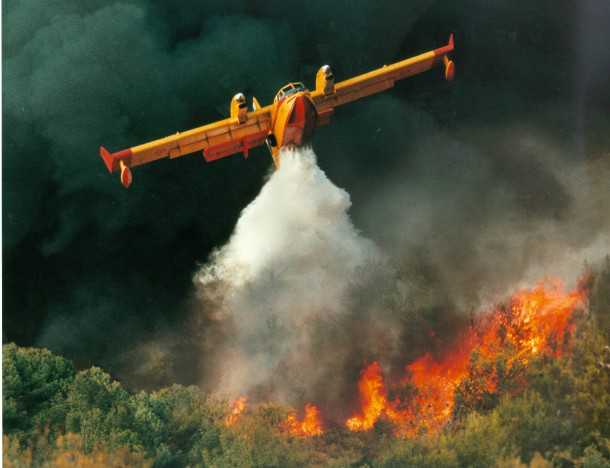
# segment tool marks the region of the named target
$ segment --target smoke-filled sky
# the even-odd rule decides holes
[[[352,199],[348,213],[339,209],[335,222],[352,231],[354,242],[370,245],[385,266],[342,306],[366,318],[383,303],[370,298],[387,290],[401,315],[386,316],[382,325],[393,324],[406,359],[440,344],[421,335],[426,326],[447,337],[468,312],[500,297],[514,286],[554,272],[570,281],[585,264],[608,254],[610,124],[610,4],[604,0],[566,1],[541,0],[526,6],[510,1],[277,1],[124,1],[8,0],[3,3],[3,340],[49,347],[84,365],[99,364],[134,386],[221,381],[218,350],[246,331],[219,326],[215,316],[223,307],[201,291],[201,275],[222,260],[210,254],[237,236],[242,220],[257,213],[251,201],[266,194],[271,161],[265,148],[207,165],[199,155],[155,163],[134,171],[134,185],[127,191],[106,170],[97,154],[100,143],[114,151],[227,116],[230,97],[240,91],[266,104],[285,82],[300,80],[311,86],[320,64],[331,63],[338,80],[440,46],[455,32],[457,79],[450,84],[443,81],[439,69],[397,84],[390,92],[338,109],[332,124],[319,130],[314,137],[314,151],[338,205]],[[369,344],[376,336],[335,321],[326,327],[341,335],[334,342]],[[365,261],[346,247],[340,273],[349,276],[350,262]],[[275,209],[291,214],[280,227],[299,231],[291,222],[299,217],[282,201]],[[373,359],[379,348],[355,352],[358,359]],[[265,315],[257,325],[271,330],[279,326]],[[300,210],[323,202],[291,200]],[[314,242],[318,255],[319,262],[329,259],[322,246]],[[353,278],[334,286],[352,292]],[[291,278],[267,278],[275,287]],[[304,260],[288,252],[285,262]],[[267,243],[278,249],[271,229]],[[316,334],[326,344],[330,335]]]

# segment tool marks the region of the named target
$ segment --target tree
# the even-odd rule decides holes
[[[216,454],[220,451],[220,426],[224,413],[217,405],[206,399],[197,387],[174,386],[151,393],[141,392],[133,397],[131,402],[133,413],[133,428],[148,454],[156,458],[156,466],[193,465],[201,465],[206,457]]]
[[[84,448],[87,452],[99,443],[111,448],[125,446],[131,446],[136,447],[140,445],[136,434],[131,428],[133,421],[133,414],[130,402],[130,395],[117,381],[113,381],[109,375],[96,367],[92,367],[77,374],[68,391],[66,402],[67,407],[66,422],[66,431],[82,435]]]
[[[53,354],[46,349],[18,347],[14,344],[3,345],[3,415],[4,433],[9,434],[20,433],[24,436],[31,436],[31,432],[37,428],[48,427],[54,430],[63,426],[66,407],[66,398],[67,392],[74,379],[75,370],[72,364],[63,358]]]

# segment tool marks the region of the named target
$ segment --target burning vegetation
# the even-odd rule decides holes
[[[231,405],[231,409],[225,420],[225,424],[228,426],[232,426],[239,418],[239,417],[244,411],[246,409],[247,399],[244,395],[235,400]]]
[[[344,423],[349,430],[358,431],[371,429],[377,420],[384,417],[391,421],[399,435],[410,437],[426,432],[437,432],[449,421],[454,413],[457,389],[461,387],[470,399],[481,400],[487,395],[498,392],[498,371],[495,365],[502,358],[505,373],[524,368],[532,357],[542,354],[557,357],[568,349],[575,324],[572,318],[576,310],[584,305],[585,293],[581,288],[566,293],[558,281],[540,284],[533,289],[519,291],[510,300],[508,306],[495,308],[492,312],[484,314],[451,346],[441,356],[435,357],[428,352],[405,367],[405,375],[399,385],[410,388],[411,397],[390,399],[379,362],[373,362],[363,370],[358,386],[361,408],[358,413]],[[477,385],[467,385],[476,376],[480,377]]]
[[[153,392],[130,393],[98,367],[76,372],[72,364],[46,350],[5,345],[3,354],[4,464],[8,466],[67,466],[74,462],[89,466],[266,466],[270,467],[325,466],[518,466],[522,463],[550,463],[562,466],[607,466],[610,453],[610,352],[608,337],[610,297],[610,262],[603,271],[586,280],[587,284],[566,292],[557,282],[548,282],[516,292],[506,303],[478,316],[440,352],[424,354],[405,364],[402,375],[391,374],[380,360],[367,363],[353,383],[352,413],[343,420],[333,419],[330,409],[307,402],[300,412],[275,403],[249,402],[245,395],[228,404],[205,394],[200,388],[176,385]]]
[[[538,356],[558,358],[570,350],[572,337],[576,326],[575,314],[585,306],[586,294],[584,286],[566,292],[559,280],[547,280],[530,289],[524,289],[514,294],[507,303],[482,314],[440,355],[425,354],[405,366],[404,375],[398,382],[386,382],[381,364],[376,360],[363,368],[357,386],[359,409],[343,425],[352,432],[370,431],[379,420],[389,421],[396,436],[411,438],[419,435],[438,433],[455,415],[457,397],[474,408],[509,387],[514,394],[525,389],[524,372],[532,359]],[[303,419],[299,420],[295,412],[289,413],[282,425],[288,434],[298,437],[319,436],[323,434],[322,414],[318,407],[310,403],[305,405]],[[227,420],[228,425],[234,424],[245,409],[245,397],[240,397],[233,404]],[[499,386],[500,372],[504,383]]]
[[[291,436],[302,437],[318,436],[323,434],[323,429],[320,417],[320,410],[315,405],[307,403],[304,408],[304,415],[302,420],[300,421],[295,413],[290,413],[284,422],[283,426]]]

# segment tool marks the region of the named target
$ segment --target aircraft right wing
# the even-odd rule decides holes
[[[438,64],[444,64],[444,78],[450,81],[454,78],[455,70],[454,62],[447,57],[454,49],[454,39],[451,33],[448,43],[442,47],[377,69],[335,84],[329,83],[329,79],[335,81],[329,68],[320,70],[316,79],[316,90],[310,94],[319,113],[318,125],[326,124],[335,107],[351,102],[370,95],[378,93],[393,87],[395,82],[426,71]]]

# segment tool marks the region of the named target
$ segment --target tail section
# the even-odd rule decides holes
[[[100,155],[106,167],[110,173],[117,171],[120,171],[120,180],[123,186],[127,188],[131,185],[133,178],[129,165],[131,161],[132,154],[131,149],[124,150],[119,152],[111,153],[104,147],[100,145]]]
[[[454,41],[454,36],[452,32],[449,38],[448,43],[444,46],[434,50],[434,54],[437,60],[442,60],[444,67],[444,76],[447,81],[452,81],[455,76],[455,65],[453,61],[447,56],[454,51],[455,46]]]
[[[112,173],[113,171],[113,160],[112,156],[106,148],[102,146],[100,146],[99,151],[102,159],[109,172]]]

